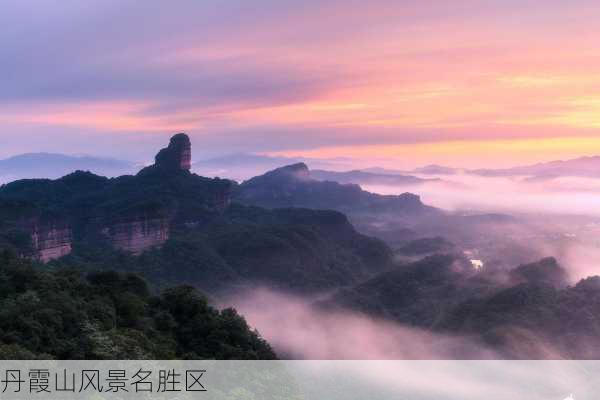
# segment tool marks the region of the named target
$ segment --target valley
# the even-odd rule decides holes
[[[341,318],[356,335],[353,339],[369,343],[382,339],[369,333],[382,323],[391,332],[427,333],[432,349],[449,340],[457,347],[443,352],[423,350],[422,357],[532,358],[591,358],[600,356],[600,343],[593,339],[600,310],[595,299],[600,297],[596,274],[598,220],[588,216],[452,211],[427,205],[416,193],[380,194],[369,192],[356,183],[334,182],[335,175],[315,174],[304,162],[281,167],[240,183],[224,178],[206,178],[191,172],[192,147],[188,135],[178,134],[156,155],[155,163],[134,174],[108,178],[79,170],[57,179],[30,179],[11,182],[0,187],[0,243],[7,265],[22,263],[54,275],[76,270],[82,282],[100,273],[142,277],[149,285],[144,299],[186,286],[205,294],[212,307],[234,307],[250,317],[248,323],[262,332],[280,357],[324,357],[330,353],[299,352],[291,337],[280,337],[269,324],[293,320],[296,309],[323,341],[322,329],[332,330],[331,321]],[[257,298],[281,302],[282,307],[255,308]],[[105,335],[115,331],[114,325],[103,331],[91,311],[85,318]],[[411,354],[395,338],[396,348],[390,355]],[[31,344],[18,342],[18,352],[37,352]],[[560,332],[560,320],[570,320],[567,332]],[[343,359],[356,352],[335,351],[335,356]],[[19,327],[0,327],[4,335]],[[371,326],[362,337],[361,325]],[[479,350],[466,350],[471,342]],[[585,336],[585,345],[574,345]],[[32,289],[39,295],[47,295],[40,289]],[[117,320],[121,312],[115,302]],[[149,325],[159,329],[157,320]]]

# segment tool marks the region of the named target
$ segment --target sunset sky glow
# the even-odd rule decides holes
[[[158,1],[101,1],[71,2],[8,0],[0,14],[0,76],[0,157],[35,151],[93,154],[138,160],[150,157],[156,147],[175,131],[187,131],[193,138],[196,158],[244,151],[283,155],[354,158],[364,164],[404,167],[435,163],[469,167],[486,165],[503,166],[600,153],[600,1],[478,0],[444,1],[347,0],[255,1],[192,0],[166,4]]]

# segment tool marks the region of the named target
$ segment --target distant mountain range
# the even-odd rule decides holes
[[[575,177],[600,178],[600,156],[591,156],[565,160],[559,160],[501,169],[484,168],[476,169],[462,169],[436,165],[430,165],[415,169],[407,172],[403,171],[389,170],[378,168],[372,168],[364,171],[391,174],[409,174],[432,175],[449,175],[461,173],[489,177],[511,177],[522,176],[527,177],[531,180],[539,180],[550,179],[560,177]]]
[[[437,212],[435,208],[424,205],[418,196],[411,193],[405,193],[398,195],[380,195],[362,190],[357,184],[345,184],[330,180],[318,180],[313,176],[314,172],[303,163],[298,163],[276,169],[246,181],[237,187],[233,198],[242,203],[268,208],[297,207],[320,209],[331,209],[351,214],[380,213],[406,214],[417,215]],[[334,173],[323,171],[317,172],[315,176],[344,176],[343,173]]]
[[[433,181],[439,181],[439,179],[425,179],[409,175],[377,173],[359,170],[355,170],[342,172],[329,171],[328,170],[316,170],[311,170],[311,178],[322,181],[332,181],[345,184],[353,183],[363,185],[381,185],[404,186],[417,185]]]
[[[462,169],[444,166],[433,164],[421,167],[410,170],[401,170],[378,167],[373,167],[361,169],[361,171],[371,173],[383,175],[412,175],[416,174],[429,175],[450,175],[459,173],[463,171]]]
[[[231,154],[198,161],[191,166],[194,172],[204,176],[217,176],[242,181],[274,169],[301,162],[309,163],[312,167],[323,169],[351,169],[350,163],[346,160],[342,159],[327,160],[298,157],[286,157],[244,153]]]
[[[19,179],[40,178],[56,179],[77,170],[88,171],[101,175],[110,177],[134,173],[138,168],[134,163],[121,160],[88,156],[76,156],[52,153],[27,153],[0,160],[0,181],[10,181]]]
[[[194,172],[204,176],[219,176],[241,181],[257,176],[282,167],[300,163],[309,164],[312,168],[310,174],[312,179],[322,181],[331,181],[346,184],[406,186],[417,185],[427,182],[438,181],[440,179],[430,179],[413,176],[409,173],[395,170],[389,170],[377,167],[363,170],[353,169],[350,160],[342,159],[316,159],[297,157],[279,157],[254,154],[238,153],[199,161],[193,164],[192,168]]]
[[[591,157],[583,157],[567,160],[560,160],[541,163],[504,169],[478,169],[469,171],[470,173],[483,176],[497,177],[498,176],[526,176],[538,178],[545,178],[549,179],[564,176],[585,177],[596,178],[600,177],[600,156],[593,156]]]
[[[244,153],[238,153],[198,161],[192,164],[192,170],[203,176],[218,176],[241,181],[289,165],[300,163],[307,163],[312,166],[311,178],[316,180],[370,185],[408,186],[436,182],[444,182],[438,177],[465,174],[487,177],[526,177],[530,180],[544,180],[567,176],[593,178],[600,178],[600,156],[584,157],[568,160],[560,160],[501,169],[484,168],[476,169],[465,169],[433,164],[409,170],[400,170],[377,167],[353,169],[349,159],[317,159],[273,156]],[[111,177],[136,173],[142,166],[133,162],[123,160],[90,156],[81,156],[52,153],[27,153],[0,160],[0,183],[21,179],[38,178],[56,179],[78,170],[89,171],[99,175]]]

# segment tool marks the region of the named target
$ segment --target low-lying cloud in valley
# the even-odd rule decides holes
[[[383,194],[395,194],[408,190],[413,191],[420,195],[425,203],[451,211],[472,210],[491,212],[528,213],[576,214],[600,216],[600,211],[596,206],[600,198],[600,179],[575,177],[563,177],[545,180],[529,180],[524,177],[485,177],[468,174],[458,174],[450,176],[439,176],[440,181],[427,181],[417,187],[404,187],[377,185],[362,185],[365,190]]]
[[[471,339],[435,334],[424,330],[406,327],[393,322],[372,318],[365,315],[343,310],[324,309],[313,304],[307,299],[262,288],[249,291],[224,302],[226,304],[235,306],[248,320],[276,349],[279,353],[290,358],[309,359],[453,359],[492,359],[497,358],[494,352],[477,343],[475,339]]]
[[[465,233],[471,237],[478,236],[489,239],[490,243],[496,242],[500,249],[500,242],[513,241],[515,246],[522,247],[521,253],[529,252],[531,258],[523,260],[528,262],[543,256],[552,256],[557,258],[568,271],[573,283],[589,276],[600,274],[600,242],[597,238],[600,233],[600,210],[597,206],[600,202],[600,179],[567,177],[540,182],[529,182],[520,178],[492,177],[478,177],[470,175],[454,175],[451,182],[427,182],[412,190],[419,194],[424,202],[461,215],[471,215],[481,213],[502,213],[514,218],[512,222],[488,223],[481,227],[470,226]],[[364,189],[384,194],[396,194],[410,188],[374,186],[366,186]],[[515,254],[503,251],[507,257]],[[456,236],[448,239],[456,241]]]

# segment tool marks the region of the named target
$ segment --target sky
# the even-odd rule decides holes
[[[588,0],[495,0],[419,1],[377,0],[276,0],[230,1],[226,0],[136,1],[7,0],[2,3],[0,26],[0,157],[39,151],[100,155],[139,161],[151,158],[173,133],[184,131],[192,137],[195,159],[240,152],[323,158],[347,158],[366,164],[403,168],[433,163],[467,167],[511,165],[600,154],[600,2]]]

